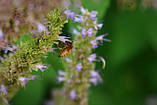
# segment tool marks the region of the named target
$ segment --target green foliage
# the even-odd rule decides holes
[[[34,35],[37,37],[32,39],[31,39],[26,35],[23,37],[17,42],[19,50],[18,50],[11,56],[6,56],[6,57],[2,62],[0,70],[0,74],[2,81],[0,81],[0,84],[4,84],[10,91],[8,91],[8,94],[12,93],[12,92],[11,88],[16,87],[17,87],[20,85],[18,81],[19,78],[21,77],[30,78],[31,74],[30,74],[34,69],[35,71],[35,65],[39,64],[43,61],[41,61],[41,57],[44,57],[48,51],[47,49],[51,49],[53,44],[58,40],[59,40],[58,36],[61,32],[63,25],[68,22],[67,21],[63,16],[60,10],[58,9],[57,9],[50,13],[46,19],[47,21],[47,26],[49,31],[50,31],[49,35],[45,32]],[[12,97],[8,97],[9,99]]]

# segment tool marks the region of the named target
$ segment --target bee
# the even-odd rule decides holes
[[[58,47],[62,49],[59,55],[59,57],[65,57],[66,56],[72,51],[73,47],[73,42],[67,41],[64,42],[66,43],[60,42],[63,44],[63,48],[61,48],[58,44]]]

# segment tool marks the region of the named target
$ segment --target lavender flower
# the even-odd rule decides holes
[[[97,48],[98,44],[99,40],[100,41],[102,45],[103,41],[107,41],[110,42],[110,40],[102,38],[104,37],[108,35],[109,34],[104,34],[102,35],[101,35],[95,38],[95,40],[91,40],[90,44],[91,43],[93,47],[93,48]]]
[[[77,72],[81,72],[82,67],[82,63],[78,63],[76,66],[76,70]]]
[[[59,76],[57,78],[59,82],[60,83],[64,81],[65,81],[65,79],[66,73],[60,70],[58,70],[58,72]]]
[[[74,90],[73,89],[70,93],[70,96],[71,100],[75,100],[76,98],[76,94]]]
[[[67,41],[71,42],[72,41],[68,39],[71,37],[61,36],[59,36],[59,39],[63,42],[65,43]]]
[[[60,83],[66,80],[65,79],[64,77],[57,77],[57,78],[59,82]]]
[[[67,10],[63,13],[65,14],[67,18],[71,18],[74,19],[75,13],[70,11],[71,10]]]
[[[96,20],[97,12],[98,11],[92,11],[90,15],[91,20],[95,21]]]
[[[102,28],[103,24],[98,24],[97,26],[99,30]]]
[[[92,27],[91,29],[90,27],[87,32],[88,36],[88,37],[92,37],[93,31]]]
[[[99,72],[91,71],[90,73],[91,77],[90,82],[92,82],[94,85],[95,86],[99,83],[97,82],[102,82],[102,80],[99,74],[97,73]]]
[[[73,61],[72,60],[66,57],[65,60],[65,61],[69,63]]]
[[[94,49],[98,47],[98,45],[97,40],[91,40],[90,44],[91,43],[92,44],[92,48],[94,48]]]
[[[84,14],[88,12],[88,10],[83,8],[84,7],[80,7],[80,10],[82,14]]]
[[[48,66],[44,66],[43,64],[39,64],[35,66],[36,68],[41,70],[43,73],[47,67]]]
[[[80,32],[79,32],[75,29],[74,28],[72,33],[75,35],[80,35]]]
[[[25,87],[25,86],[28,82],[29,79],[28,78],[20,77],[18,80],[20,81],[22,86]]]
[[[84,37],[85,39],[86,35],[86,29],[82,29],[82,33],[81,37]]]
[[[96,53],[92,54],[88,57],[88,60],[91,64],[93,61],[97,61],[96,58],[96,54],[94,54]]]
[[[83,16],[79,15],[76,16],[78,17],[74,17],[74,24],[76,22],[80,23],[84,21],[84,20]]]
[[[6,95],[7,94],[7,90],[5,86],[3,85],[1,85],[0,89],[1,95]]]

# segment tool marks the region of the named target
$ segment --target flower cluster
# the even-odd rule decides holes
[[[104,61],[103,57],[97,56],[96,53],[92,53],[92,50],[96,48],[100,45],[103,44],[104,41],[111,41],[109,40],[104,38],[107,34],[96,36],[97,32],[102,28],[103,24],[97,24],[97,11],[94,11],[90,12],[82,7],[80,8],[80,12],[79,14],[69,11],[71,10],[67,10],[63,13],[67,16],[67,19],[72,19],[73,21],[73,23],[79,23],[78,27],[73,29],[72,35],[76,35],[74,42],[74,48],[71,55],[65,58],[65,64],[64,62],[65,68],[65,72],[61,71],[59,71],[59,76],[58,78],[59,82],[63,82],[64,80],[64,86],[66,95],[71,99],[71,101],[67,101],[68,103],[66,104],[71,104],[77,102],[77,104],[76,105],[87,105],[88,103],[88,90],[90,86],[91,82],[95,87],[98,83],[102,82],[101,76],[99,75],[98,71],[95,71],[95,62],[99,62],[102,61],[103,63],[102,69],[103,68],[104,70],[105,64],[105,59]]]

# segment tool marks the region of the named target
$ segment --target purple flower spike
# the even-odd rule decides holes
[[[92,54],[88,57],[88,60],[91,64],[93,61],[97,61],[96,58],[96,54],[94,54],[96,53]]]
[[[76,70],[77,72],[81,72],[82,67],[82,63],[78,63],[76,66]]]
[[[3,85],[1,85],[0,89],[1,95],[3,95],[7,94],[7,90],[5,86]]]
[[[71,100],[75,100],[76,99],[76,95],[75,91],[72,90],[70,93],[70,96]]]
[[[93,31],[92,27],[91,29],[90,27],[87,32],[88,36],[88,37],[92,37]]]

